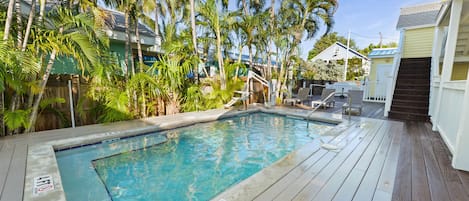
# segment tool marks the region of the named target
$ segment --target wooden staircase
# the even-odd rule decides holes
[[[431,58],[403,58],[401,60],[391,107],[388,118],[402,120],[421,121],[428,121],[429,119],[428,113],[430,86],[430,80]]]

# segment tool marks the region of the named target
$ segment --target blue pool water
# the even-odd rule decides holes
[[[208,200],[229,187],[245,179],[314,139],[310,136],[315,136],[330,129],[333,125],[318,123],[312,123],[308,129],[305,121],[297,119],[261,113],[255,113],[249,115],[230,118],[214,122],[201,124],[137,137],[62,151],[56,153],[65,193],[68,201],[81,200],[112,200],[116,201],[125,200]]]

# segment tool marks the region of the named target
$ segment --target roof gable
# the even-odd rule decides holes
[[[436,2],[438,3],[433,3],[420,5],[401,8],[401,12],[399,18],[396,28],[398,29],[411,27],[428,26],[434,26],[436,23],[438,15],[442,6],[442,2]]]
[[[398,51],[397,48],[375,48],[377,49],[373,49],[369,54],[368,57],[371,58],[389,57],[393,57]]]
[[[346,58],[344,57],[346,56],[341,56],[340,53],[344,54],[345,53],[346,55],[347,50],[347,46],[339,42],[336,42],[330,46],[311,59],[313,61],[320,59],[325,60],[338,60]],[[349,58],[357,57],[363,59],[368,60],[368,58],[357,51],[352,49],[348,48],[349,54]]]
[[[125,17],[124,13],[112,10],[105,9],[106,12],[112,15],[113,20],[109,19],[108,22],[109,22],[112,29],[116,31],[125,32],[126,28],[125,27]],[[156,35],[152,30],[142,23],[140,21],[138,24],[138,29],[140,34],[152,37],[155,37]]]

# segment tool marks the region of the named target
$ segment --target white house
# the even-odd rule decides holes
[[[313,61],[313,62],[317,60],[323,60],[327,62],[335,60],[344,60],[347,58],[351,59],[352,58],[360,58],[362,61],[362,68],[364,69],[365,75],[368,75],[370,71],[370,66],[369,59],[365,56],[360,53],[359,52],[349,48],[345,45],[339,42],[337,42],[327,48],[310,60]]]

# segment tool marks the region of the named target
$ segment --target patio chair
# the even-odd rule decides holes
[[[357,109],[358,111],[358,115],[361,115],[363,104],[363,90],[349,90],[348,93],[348,100],[347,102],[343,104],[342,111],[343,114],[345,114],[348,112],[352,112],[352,109]]]
[[[326,100],[327,97],[331,94],[335,92],[335,89],[332,89],[324,88],[322,91],[320,100],[316,101],[312,101],[312,107],[316,107],[317,104],[319,108],[321,106],[325,109],[328,107],[334,107],[335,105],[335,96],[330,97]]]
[[[298,91],[297,97],[295,98],[288,98],[283,101],[286,103],[292,103],[294,104],[299,103],[303,104],[302,103],[310,98],[308,98],[310,88],[300,88]]]

